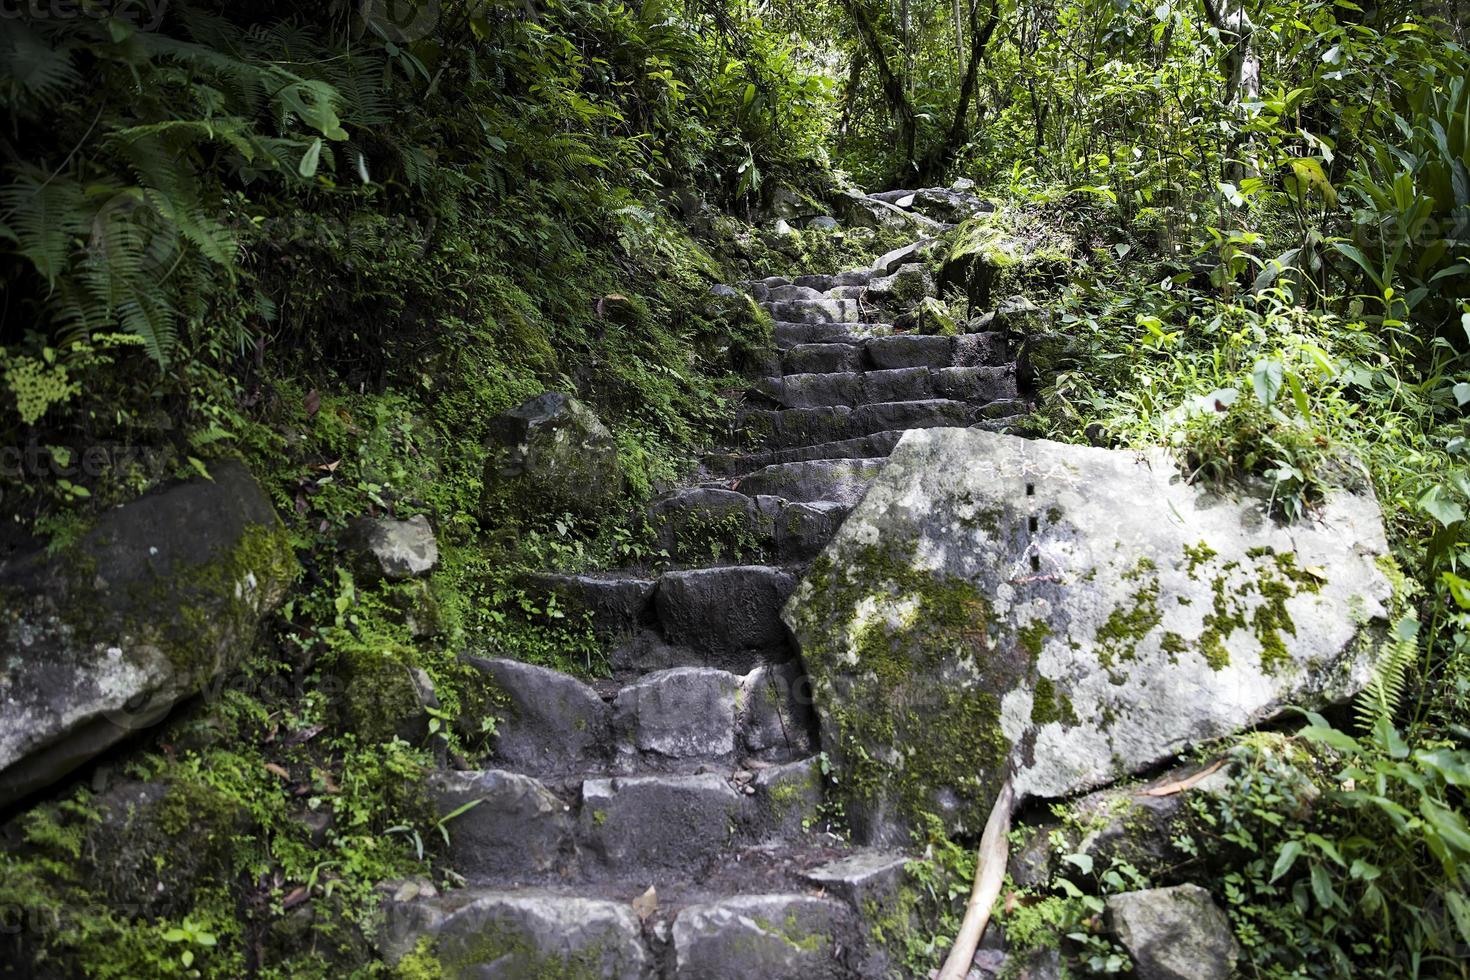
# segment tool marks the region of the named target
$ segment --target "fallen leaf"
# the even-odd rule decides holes
[[[285,768],[275,763],[267,763],[263,766],[266,770],[284,781],[290,781],[290,774]]]
[[[307,888],[303,886],[298,886],[289,893],[283,900],[282,905],[283,909],[290,909],[303,902],[309,897],[309,892]]]
[[[303,406],[308,417],[314,417],[320,409],[321,399],[321,394],[317,389],[313,389],[305,395],[303,402]]]
[[[647,920],[657,909],[657,894],[654,886],[650,886],[644,893],[632,901],[632,908],[639,916],[640,920]]]

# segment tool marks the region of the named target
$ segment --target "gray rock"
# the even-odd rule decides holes
[[[419,514],[404,520],[361,518],[349,524],[344,537],[347,547],[354,555],[354,567],[370,580],[380,578],[399,581],[425,575],[437,566],[439,557],[436,539],[426,516]]]
[[[824,215],[811,218],[805,226],[810,230],[825,232],[833,232],[840,229],[840,223],[833,217]]]
[[[851,913],[838,902],[798,895],[744,895],[709,904],[689,906],[680,912],[673,922],[674,976],[680,980],[744,980],[758,976],[772,980],[836,980],[852,975],[842,961],[854,931]]]
[[[703,758],[712,760],[730,756],[735,750],[735,706],[738,679],[726,671],[697,667],[677,667],[648,675],[620,691],[614,703],[614,722],[621,753],[673,759]]]
[[[907,878],[907,865],[911,858],[903,853],[872,850],[860,850],[806,872],[801,876],[813,886],[824,890],[861,912],[871,920],[897,904],[901,890]]]
[[[1134,960],[1134,975],[1141,980],[1225,980],[1232,975],[1239,951],[1226,914],[1216,905],[1207,891],[1196,885],[1186,884],[1173,887],[1131,892],[1111,896],[1106,903],[1107,923]]]
[[[1266,495],[1242,490],[1226,494],[1184,483],[1172,457],[1060,445],[966,429],[910,431],[784,611],[814,684],[824,739],[860,839],[903,842],[916,810],[939,813],[952,831],[979,832],[1007,768],[1012,767],[1019,797],[1061,798],[1155,766],[1189,747],[1268,720],[1289,705],[1319,706],[1353,696],[1373,674],[1377,643],[1361,642],[1383,627],[1391,587],[1376,562],[1388,552],[1380,514],[1366,484],[1329,491],[1310,523],[1282,527],[1269,516]]]
[[[744,674],[765,659],[788,660],[787,636],[780,618],[780,608],[797,583],[793,575],[782,570],[764,566],[737,566],[667,573],[661,576],[654,598],[659,620],[668,641],[708,654],[708,664]]]
[[[573,575],[550,573],[534,573],[523,578],[525,587],[542,595],[554,595],[564,614],[574,620],[586,615],[597,633],[607,636],[620,636],[629,634],[653,621],[653,597],[656,580],[633,577],[608,575]]]
[[[654,775],[585,780],[577,834],[582,846],[608,870],[619,873],[647,869],[683,869],[694,872],[721,851],[736,831],[744,816],[744,798],[716,773],[689,775]]]
[[[879,257],[872,266],[874,276],[887,276],[896,271],[901,265],[919,261],[929,247],[936,240],[931,238],[925,238],[894,249]]]
[[[471,803],[475,803],[446,823],[452,865],[460,874],[496,876],[545,875],[558,869],[567,859],[572,841],[572,820],[568,806],[538,781],[525,775],[498,770],[473,772],[450,771],[432,775],[430,789],[438,812],[444,817]]]
[[[796,234],[796,230],[785,218],[777,219],[772,228],[773,232],[777,235],[786,236]]]
[[[993,211],[994,206],[982,200],[969,191],[952,188],[926,188],[914,192],[911,202],[908,206],[913,210],[938,221],[951,224],[960,222],[976,214]]]
[[[555,392],[543,394],[491,420],[484,474],[483,519],[494,520],[504,507],[521,513],[542,514],[569,511],[598,514],[623,493],[624,479],[614,437],[589,408],[570,396]]]
[[[432,939],[431,950],[442,965],[446,980],[469,980],[484,977],[565,977],[646,980],[654,975],[654,962],[643,942],[640,920],[628,904],[603,900],[532,892],[473,891],[423,900],[387,903],[383,946],[390,965],[397,963],[423,936]]]
[[[724,299],[738,299],[743,295],[740,290],[728,285],[722,284],[717,284],[710,287],[709,294],[714,297]]]
[[[560,672],[512,660],[465,658],[467,663],[488,677],[493,689],[489,704],[497,722],[491,756],[500,763],[535,773],[554,773],[595,768],[605,761],[610,737],[610,708],[589,686]]]
[[[656,543],[675,560],[688,560],[716,555],[723,557],[736,554],[757,544],[757,525],[754,504],[748,496],[728,490],[708,488],[692,488],[679,491],[654,502],[648,509],[649,525],[654,530]]]
[[[811,734],[816,724],[809,685],[798,663],[790,662],[785,664],[761,666],[740,680],[740,733],[743,750],[750,756],[769,761],[807,753],[813,750]]]
[[[810,830],[820,830],[822,821],[821,808],[825,798],[819,760],[815,757],[808,758],[763,769],[756,774],[753,784],[755,790],[756,824],[763,840],[795,840]]]
[[[867,294],[870,299],[895,309],[905,309],[913,306],[923,299],[935,295],[935,280],[924,265],[914,262],[902,264],[891,274],[872,280],[867,286]]]
[[[773,515],[773,543],[776,554],[781,560],[807,561],[814,557],[835,535],[850,508],[847,504],[829,500],[806,502],[794,502],[772,497],[763,497],[759,500],[777,500],[781,503]]]
[[[169,487],[104,513],[91,531],[55,556],[42,551],[0,559],[0,748],[0,808],[51,783],[131,733],[160,721],[177,702],[196,694],[231,670],[253,646],[261,620],[279,604],[298,569],[289,541],[268,499],[245,468],[236,461],[211,463],[212,480],[197,479]]]
[[[861,500],[868,487],[881,471],[885,461],[881,459],[834,459],[803,461],[767,466],[741,479],[737,485],[742,494],[776,496],[792,502],[831,502],[851,507]]]

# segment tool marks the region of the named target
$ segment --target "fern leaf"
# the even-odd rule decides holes
[[[1393,627],[1393,636],[1381,654],[1373,678],[1356,699],[1355,712],[1358,723],[1365,729],[1371,730],[1381,721],[1391,721],[1398,710],[1407,684],[1408,672],[1418,657],[1418,621],[1405,615]]]

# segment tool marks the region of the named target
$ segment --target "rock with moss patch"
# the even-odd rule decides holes
[[[1141,980],[1225,980],[1232,975],[1239,951],[1226,914],[1216,905],[1208,892],[1197,885],[1186,885],[1115,894],[1106,901],[1107,922],[1134,960],[1134,975]]]
[[[1268,496],[1251,491],[1217,492],[1185,482],[1171,457],[1061,445],[971,430],[931,429],[911,432],[784,609],[813,682],[824,742],[859,836],[899,844],[925,813],[937,814],[950,830],[977,834],[1008,771],[1022,797],[1064,797],[1155,766],[1189,747],[1265,721],[1291,705],[1318,706],[1352,697],[1372,677],[1391,588],[1381,566],[1388,554],[1379,508],[1366,484],[1330,490],[1307,523],[1283,526],[1270,518]]]
[[[674,920],[672,934],[676,976],[712,980],[758,977],[803,978],[817,980],[863,974],[844,969],[842,953],[852,957],[860,944],[853,914],[839,902],[815,897],[776,894],[739,896],[708,904],[687,906]]]
[[[261,621],[282,599],[298,568],[289,541],[267,497],[242,465],[228,461],[211,466],[212,479],[197,478],[150,494],[105,514],[88,534],[56,555],[41,552],[0,560],[0,649],[0,807],[49,784],[128,735],[161,720],[176,703],[198,692],[241,661],[255,640]]]
[[[623,493],[624,477],[614,437],[589,408],[568,395],[554,392],[543,394],[492,420],[483,475],[482,516],[492,521],[506,509],[523,514],[541,514],[568,511],[592,515],[600,513]]]
[[[436,538],[426,516],[419,514],[404,520],[385,518],[360,518],[349,524],[344,536],[344,544],[353,561],[354,570],[367,580],[386,579],[392,581],[402,581],[428,574],[437,565],[439,556]]]

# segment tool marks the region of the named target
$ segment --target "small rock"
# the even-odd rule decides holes
[[[834,218],[830,216],[819,216],[811,218],[807,223],[807,228],[811,230],[825,232],[833,232],[840,229],[840,223]]]
[[[775,766],[758,773],[753,784],[743,787],[747,794],[756,796],[757,819],[768,837],[780,839],[795,839],[820,821],[820,810],[824,797],[820,766],[816,756],[794,762]]]
[[[502,508],[543,514],[570,511],[587,514],[599,514],[623,493],[624,478],[614,437],[590,409],[568,395],[554,392],[543,394],[494,419],[490,424],[481,508],[483,520],[495,520]]]
[[[1134,960],[1134,975],[1141,980],[1227,980],[1232,974],[1239,950],[1226,915],[1214,902],[1208,891],[1196,885],[1186,884],[1173,887],[1130,892],[1112,896],[1107,901],[1106,912],[1109,926]]]
[[[801,876],[814,886],[825,890],[871,918],[875,915],[871,910],[885,910],[896,904],[907,876],[906,868],[909,858],[902,853],[881,851],[859,851],[806,872]]]
[[[380,578],[399,581],[425,575],[438,565],[439,556],[436,539],[426,516],[419,514],[404,520],[381,518],[360,518],[349,524],[344,536],[344,544],[354,557],[354,568],[369,580]]]

